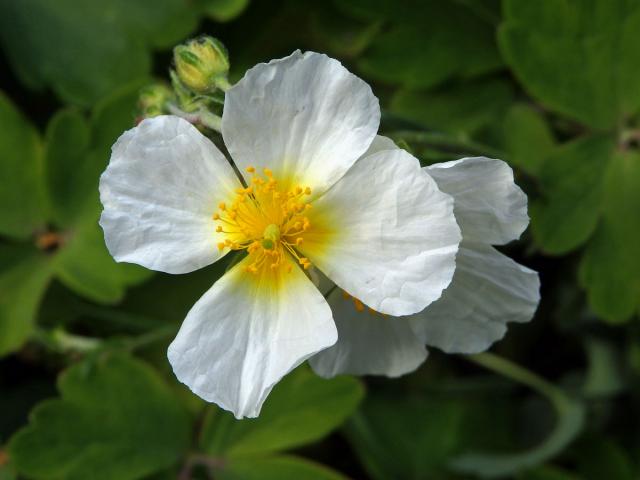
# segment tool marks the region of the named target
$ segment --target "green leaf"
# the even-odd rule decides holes
[[[0,465],[0,480],[14,480],[16,479],[15,474],[11,471],[9,467],[5,465]]]
[[[431,397],[410,397],[394,395],[389,397],[377,396],[367,398],[359,412],[350,419],[346,431],[349,440],[371,477],[381,480],[390,478],[415,479],[424,478],[430,474],[437,478],[438,473],[442,473],[447,459],[458,450],[462,442],[465,411],[463,403],[450,398],[442,399]]]
[[[15,435],[9,443],[9,454],[18,472],[31,478],[69,480],[123,480],[136,479],[172,465],[184,454],[189,445],[190,421],[188,416],[155,371],[145,364],[122,354],[114,354],[91,363],[82,363],[72,366],[60,377],[58,387],[62,397],[41,403],[32,413],[30,424]]]
[[[467,452],[454,459],[450,464],[452,469],[461,473],[477,475],[483,477],[504,477],[541,464],[549,460],[565,449],[583,429],[585,421],[585,407],[582,402],[569,396],[562,390],[528,370],[505,359],[486,352],[467,357],[475,362],[502,375],[529,386],[545,397],[551,403],[556,415],[556,422],[551,432],[544,439],[534,446],[518,453]]]
[[[588,367],[582,389],[584,396],[588,398],[599,398],[608,397],[619,394],[625,389],[626,383],[623,360],[614,343],[597,337],[587,337],[584,342],[586,352],[588,361]]]
[[[439,84],[450,77],[462,77],[483,74],[501,67],[501,60],[495,44],[493,25],[459,2],[432,1],[413,2],[407,7],[387,10],[391,23],[385,31],[376,37],[358,63],[359,69],[367,76],[379,81],[411,88],[429,88]],[[387,2],[393,5],[398,2]]]
[[[201,447],[209,453],[233,456],[279,451],[313,442],[325,436],[340,425],[355,409],[363,396],[362,386],[356,379],[344,376],[328,380],[319,378],[304,366],[287,375],[274,389],[266,401],[258,418],[237,421],[227,412],[212,408],[206,419],[201,439]]]
[[[243,12],[249,4],[249,0],[197,0],[196,3],[205,14],[214,20],[220,22],[227,22],[233,20]]]
[[[544,197],[542,201],[534,203],[531,208],[532,230],[535,240],[546,253],[561,254],[571,251],[586,242],[593,233],[601,214],[602,185],[604,176],[612,154],[614,146],[613,138],[603,135],[582,138],[561,146],[547,157],[540,171],[539,178]]]
[[[83,116],[73,110],[64,110],[57,113],[50,121],[47,127],[46,138],[45,171],[50,207],[50,219],[59,227],[66,227],[73,223],[86,206],[86,199],[92,195],[97,187],[96,180],[99,173],[96,169],[96,165],[89,161],[88,150],[90,139],[90,130]]]
[[[606,175],[602,207],[604,211],[602,220],[594,237],[587,248],[580,267],[580,281],[587,290],[590,305],[597,314],[610,321],[615,322],[625,321],[640,309],[640,244],[637,240],[640,235],[640,155],[636,152],[622,152],[613,157]]]
[[[546,157],[550,155],[555,144],[551,131],[542,114],[537,110],[525,104],[514,104],[509,110],[505,116],[503,123],[505,149],[508,154],[510,164],[535,177],[539,175],[543,167]]]
[[[51,271],[49,259],[35,248],[23,245],[0,244],[0,357],[20,348],[32,331],[39,304],[43,296],[51,277]]]
[[[344,476],[322,465],[295,456],[275,455],[277,456],[234,459],[225,462],[224,467],[216,471],[216,478],[223,480],[297,480],[301,479],[308,480],[347,480]]]
[[[25,117],[21,114],[4,94],[0,92],[0,156],[0,178],[2,178],[2,188],[0,188],[0,220],[0,234],[20,239],[27,239],[38,229],[42,228],[44,224],[44,200],[41,181],[42,165],[40,140],[37,132]]]
[[[619,480],[633,480],[638,478],[634,473],[634,467],[628,454],[616,441],[602,437],[593,437],[581,442],[576,450],[577,454],[578,471],[582,474],[585,480],[599,480],[607,478]]]
[[[111,256],[105,246],[103,233],[97,222],[97,218],[89,216],[84,225],[77,226],[77,230],[72,231],[68,244],[61,249],[56,258],[55,269],[57,277],[69,288],[80,294],[100,303],[115,303],[121,300],[127,287],[139,283],[149,277],[152,273],[142,267],[131,264],[118,264]]]
[[[552,466],[543,466],[521,473],[523,474],[516,476],[517,480],[582,480],[582,479],[571,473]]]
[[[139,86],[137,82],[122,89],[96,106],[88,126],[80,115],[70,111],[62,112],[53,118],[48,128],[47,159],[46,167],[54,219],[58,225],[63,228],[64,243],[56,255],[55,262],[56,275],[67,287],[84,296],[101,303],[115,303],[122,299],[127,287],[138,283],[149,277],[153,273],[136,265],[116,263],[106,249],[103,233],[98,224],[101,208],[98,192],[99,176],[107,165],[111,146],[122,133],[133,125],[133,110]]]
[[[489,78],[482,80],[463,83],[431,92],[420,92],[408,90],[401,90],[393,97],[390,108],[392,112],[414,121],[429,129],[434,129],[450,133],[470,136],[488,124],[495,121],[508,107],[512,99],[513,94],[510,86],[505,80]]]
[[[321,42],[328,53],[332,53],[339,58],[359,56],[367,48],[380,32],[382,25],[382,21],[360,21],[343,15],[328,3],[316,11],[312,11],[311,24],[312,34]]]
[[[637,33],[640,29],[640,3],[623,0],[600,1],[596,0],[571,1],[563,0],[549,0],[542,2],[530,2],[515,0],[505,0],[504,5],[505,20],[499,31],[499,42],[504,58],[528,92],[554,111],[567,115],[593,127],[607,129],[616,126],[621,117],[635,113],[640,106],[640,46],[637,40]]]
[[[0,4],[0,40],[14,70],[27,85],[33,88],[52,87],[63,100],[87,106],[135,78],[145,78],[149,72],[151,64],[150,47],[168,47],[182,38],[196,27],[195,10],[188,9],[187,3],[180,0],[107,0],[96,2],[79,2],[75,0],[59,0],[54,3],[47,0],[27,0],[16,2],[3,0]]]

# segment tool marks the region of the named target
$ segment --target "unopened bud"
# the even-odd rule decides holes
[[[181,82],[195,93],[203,94],[212,92],[222,84],[226,84],[226,78],[229,68],[229,62],[227,50],[221,42],[212,37],[204,36],[187,42],[174,48],[174,61],[177,74]]]
[[[152,117],[167,113],[166,108],[167,103],[173,98],[173,94],[170,88],[163,84],[154,84],[144,87],[140,92],[138,102],[138,107],[140,115],[145,118]]]

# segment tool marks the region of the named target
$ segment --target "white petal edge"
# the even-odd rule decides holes
[[[440,299],[418,314],[411,316],[410,321],[418,337],[428,345],[436,347],[448,353],[460,353],[469,354],[485,351],[495,342],[503,337],[507,329],[507,322],[528,322],[534,315],[540,299],[540,283],[538,273],[519,264],[489,245],[468,243],[463,240],[456,259],[457,267],[453,280]]]
[[[440,191],[435,182],[425,170],[420,168],[418,160],[403,150],[398,149],[380,152],[361,158],[333,188],[315,202],[309,214],[312,226],[300,249],[322,272],[341,288],[378,312],[398,316],[416,313],[439,298],[450,282],[455,268],[455,256],[461,236],[453,214],[453,201],[450,196]],[[335,232],[331,238],[313,237],[313,225],[322,215],[328,218],[317,223],[329,223]]]
[[[178,379],[200,397],[234,413],[237,418],[258,416],[262,405],[274,385],[286,374],[314,354],[334,344],[337,339],[337,332],[326,300],[299,268],[295,267],[291,273],[282,273],[280,289],[271,290],[270,284],[247,280],[247,273],[242,269],[249,260],[245,259],[228,272],[205,293],[189,312],[178,334],[168,349],[168,358]]]
[[[336,288],[329,296],[328,301],[331,307],[338,331],[338,340],[336,344],[320,352],[309,359],[312,369],[321,377],[330,378],[340,374],[365,375],[384,375],[390,377],[397,377],[414,371],[426,360],[428,353],[424,345],[414,333],[407,318],[386,316],[368,310],[358,311],[352,298],[343,298],[342,291]]]
[[[344,68],[338,61],[322,54],[296,51],[288,57],[257,65],[249,70],[237,84],[226,92],[222,124],[222,132],[225,143],[242,172],[250,165],[259,168],[268,167],[280,178],[284,177],[297,183],[310,186],[316,195],[322,193],[338,180],[368,148],[375,136],[380,120],[380,110],[378,101],[367,84]]]
[[[529,219],[527,212],[527,196],[515,183],[512,169],[503,161],[484,157],[472,157],[432,165],[425,168],[436,181],[441,190],[453,196],[455,203],[455,214],[465,240],[497,245],[505,244],[520,237],[528,225]]]
[[[170,273],[186,273],[213,263],[222,256],[216,246],[221,234],[216,233],[212,216],[219,202],[228,199],[241,184],[229,163],[217,147],[188,122],[176,116],[160,116],[144,120],[136,127],[125,132],[113,146],[110,162],[100,179],[100,198],[104,208],[100,220],[108,249],[116,261],[135,263],[154,270]]]

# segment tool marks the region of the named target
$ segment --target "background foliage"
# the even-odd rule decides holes
[[[640,3],[634,0],[446,0],[361,0],[249,2],[245,0],[57,0],[0,0],[0,397],[0,479],[157,480],[173,478],[260,479],[447,479],[503,477],[527,480],[632,479],[640,477],[640,241]],[[468,357],[446,356],[434,350],[426,364],[413,374],[398,380],[342,378],[319,380],[303,365],[275,388],[258,419],[241,421],[193,396],[175,381],[165,358],[166,347],[192,303],[225,271],[224,263],[184,276],[154,274],[136,266],[115,264],[106,250],[98,223],[97,181],[116,136],[134,124],[137,91],[153,77],[167,79],[171,46],[201,32],[219,37],[231,51],[232,80],[240,78],[248,67],[300,48],[326,52],[371,83],[384,108],[382,130],[426,163],[481,154],[508,160],[530,199],[531,228],[521,241],[506,248],[511,256],[542,273],[542,303],[532,323],[513,326],[491,355]]]

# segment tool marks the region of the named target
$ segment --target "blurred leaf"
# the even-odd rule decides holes
[[[329,4],[312,12],[311,25],[313,35],[324,47],[328,52],[340,57],[357,57],[373,41],[380,31],[382,25],[382,21],[360,21],[344,16]]]
[[[462,77],[486,73],[501,66],[501,60],[495,44],[493,25],[459,2],[427,0],[422,2],[411,2],[411,9],[406,5],[396,11],[385,9],[389,14],[390,26],[382,33],[376,37],[358,63],[359,69],[367,76],[380,81],[412,88],[430,88],[454,76]],[[387,2],[395,6],[398,2]]]
[[[151,64],[149,48],[154,47],[168,47],[182,38],[196,27],[195,10],[190,10],[182,0],[105,0],[97,2],[79,2],[75,0],[59,0],[53,3],[47,0],[0,0],[0,40],[14,69],[24,83],[33,88],[52,87],[63,100],[87,106],[133,79],[147,77]]]
[[[614,156],[609,166],[604,183],[604,194],[602,204],[604,212],[602,220],[594,237],[590,243],[582,260],[580,271],[580,280],[587,290],[590,305],[597,314],[612,322],[626,321],[634,312],[640,311],[640,244],[637,240],[640,236],[640,158],[640,154],[636,152],[623,152]]]
[[[31,333],[39,305],[51,277],[51,268],[49,260],[46,256],[32,247],[21,245],[0,244],[0,357],[20,348]]]
[[[549,466],[543,466],[524,472],[517,476],[517,480],[583,480],[574,474],[558,468]]]
[[[16,383],[10,382],[10,388],[5,388],[4,382],[0,383],[2,390],[2,394],[0,397],[0,411],[7,414],[0,416],[0,445],[4,445],[12,434],[26,423],[30,411],[36,404],[44,399],[55,395],[55,389],[52,381],[47,380],[29,375],[25,375],[23,371]],[[0,466],[2,463],[2,447],[0,447]],[[0,374],[0,382],[4,380]]]
[[[98,156],[98,160],[106,168],[109,159],[112,146],[119,137],[127,130],[134,127],[136,123],[135,110],[140,88],[146,83],[142,81],[133,81],[119,88],[116,92],[97,103],[92,110],[90,121],[92,136],[91,144],[94,154]]]
[[[614,147],[614,142],[609,136],[601,135],[582,138],[558,147],[545,161],[540,171],[539,178],[544,197],[543,201],[534,203],[531,208],[532,230],[535,240],[546,253],[561,254],[574,249],[583,244],[593,233],[601,214],[602,186],[604,175]]]
[[[446,462],[452,454],[458,452],[463,442],[463,435],[465,410],[461,402],[450,399],[441,399],[429,397],[401,397],[397,396],[386,396],[368,397],[359,412],[350,419],[346,431],[349,440],[370,475],[376,479],[402,478],[406,480],[436,477],[438,472],[442,473]]]
[[[395,113],[420,124],[429,129],[434,129],[454,134],[472,135],[488,124],[495,121],[508,108],[513,95],[511,87],[507,82],[500,79],[489,78],[480,81],[459,84],[431,92],[419,92],[408,90],[400,90],[393,98],[390,109]]]
[[[44,226],[44,200],[41,179],[42,167],[41,146],[38,134],[26,118],[21,114],[4,94],[0,92],[0,147],[0,176],[2,183],[0,190],[0,234],[9,236],[19,239],[28,239],[35,230]]]
[[[552,405],[556,415],[556,422],[554,427],[547,437],[534,446],[523,451],[515,453],[483,453],[467,452],[454,459],[450,464],[451,468],[462,473],[478,475],[482,477],[503,477],[542,464],[557,455],[569,445],[583,429],[585,418],[585,408],[582,402],[567,395],[564,391],[528,370],[508,360],[487,352],[468,356],[472,361],[506,377],[528,386],[544,396]]]
[[[623,362],[617,350],[617,346],[613,343],[597,337],[587,337],[584,342],[588,360],[588,368],[582,389],[583,395],[590,398],[611,396],[622,392],[625,388],[626,382],[623,370]]]
[[[203,428],[201,438],[201,448],[209,453],[233,456],[279,451],[310,443],[323,437],[336,428],[354,411],[363,396],[363,390],[359,381],[351,377],[343,376],[329,380],[321,379],[304,366],[291,373],[276,385],[266,401],[258,418],[237,421],[227,412],[214,408],[210,409]]]
[[[264,458],[251,458],[233,459],[224,463],[224,467],[216,471],[216,479],[225,480],[347,480],[344,476],[322,465],[297,457],[291,456],[277,455]]]
[[[525,104],[514,104],[509,110],[505,116],[503,123],[505,149],[509,156],[509,163],[534,177],[540,174],[546,157],[551,153],[555,143],[552,133],[542,114],[537,110]]]
[[[196,0],[196,3],[202,10],[205,14],[214,20],[220,22],[227,22],[237,17],[245,10],[249,3],[249,0]]]
[[[111,96],[96,107],[89,124],[78,112],[62,111],[51,120],[47,131],[46,170],[49,194],[51,200],[53,220],[61,229],[60,234],[64,240],[55,257],[54,265],[56,275],[67,287],[84,296],[101,303],[115,303],[122,299],[127,286],[134,285],[149,277],[152,272],[136,265],[116,263],[106,249],[103,233],[98,224],[101,208],[98,192],[99,176],[107,165],[110,147],[119,135],[134,124],[132,113],[139,85],[134,83]]]
[[[634,474],[634,469],[628,454],[614,441],[600,437],[593,437],[579,443],[577,450],[576,448],[577,456],[578,470],[586,480],[600,480],[609,478],[619,480],[633,480],[638,478]]]
[[[57,256],[55,264],[57,277],[69,288],[84,296],[101,303],[115,303],[122,299],[127,286],[134,285],[146,279],[151,275],[150,271],[137,265],[116,263],[107,250],[104,241],[103,233],[97,222],[97,217],[89,216],[85,221],[85,225],[80,225],[70,233],[71,237],[68,243]]]
[[[505,21],[499,31],[499,42],[505,59],[527,91],[550,108],[597,128],[615,127],[622,116],[635,113],[640,105],[640,45],[637,40],[637,33],[640,29],[640,3],[623,0],[612,0],[604,2],[597,0],[570,1],[556,0],[533,2],[506,0],[504,4]]]
[[[0,480],[15,480],[16,477],[15,477],[14,473],[10,470],[8,466],[4,465],[0,465]]]
[[[46,138],[45,171],[47,183],[47,189],[51,207],[50,219],[59,227],[66,227],[75,220],[82,211],[85,206],[87,198],[96,187],[94,180],[97,176],[96,166],[87,161],[87,151],[90,139],[90,131],[84,117],[74,110],[62,110],[51,119],[47,127]]]
[[[9,445],[9,454],[18,472],[35,479],[86,480],[121,480],[136,479],[169,466],[176,462],[188,447],[190,430],[189,418],[157,373],[143,363],[121,354],[115,354],[92,363],[76,364],[62,374],[59,381],[60,398],[44,401],[33,410],[30,424],[15,435]]]

